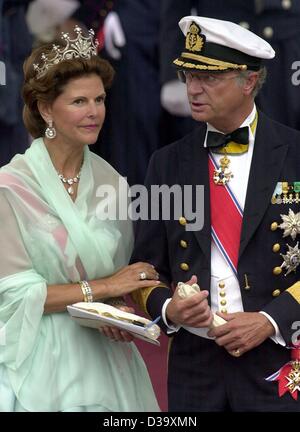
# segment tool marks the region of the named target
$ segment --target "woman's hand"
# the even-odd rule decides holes
[[[121,342],[130,342],[134,340],[134,336],[130,333],[126,331],[118,329],[119,328],[108,326],[104,326],[98,329],[104,335],[110,339],[114,341]],[[123,311],[131,313],[134,313],[134,309],[130,307],[126,306],[119,306],[117,308]]]
[[[143,262],[138,262],[125,267],[120,270],[111,276],[93,282],[92,289],[95,297],[99,299],[105,297],[117,297],[125,295],[137,289],[143,288],[160,284],[159,276],[155,269],[151,264]],[[97,295],[97,290],[98,288],[99,295]]]

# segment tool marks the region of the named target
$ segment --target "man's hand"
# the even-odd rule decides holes
[[[190,297],[183,299],[178,295],[178,286],[172,298],[166,309],[166,316],[169,321],[174,324],[200,328],[201,327],[209,327],[212,321],[212,313],[208,304],[207,299],[208,295],[209,295],[208,291],[202,291],[198,294],[195,294]],[[193,276],[187,283],[191,285],[194,283],[197,283],[197,277]]]
[[[239,356],[259,345],[265,341],[266,339],[274,334],[275,330],[271,323],[263,314],[256,312],[237,312],[239,313],[225,314],[218,313],[218,315],[225,319],[227,323],[209,331],[208,335],[216,338],[215,340],[218,345],[223,347],[231,354],[235,356]]]

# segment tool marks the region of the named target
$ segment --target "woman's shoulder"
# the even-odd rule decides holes
[[[16,154],[9,163],[5,165],[0,168],[0,186],[6,186],[12,182],[14,182],[16,178],[21,178],[30,175],[30,170],[25,160],[24,154]]]

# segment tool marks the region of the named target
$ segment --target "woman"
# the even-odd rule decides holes
[[[118,193],[122,180],[116,171],[102,159],[89,151],[88,145],[95,143],[105,117],[105,89],[111,84],[113,73],[111,66],[98,57],[92,34],[85,38],[77,26],[77,39],[72,41],[65,35],[65,45],[36,48],[24,64],[24,122],[29,132],[35,139],[24,155],[18,155],[0,171],[1,254],[0,259],[0,320],[5,340],[0,346],[0,411],[153,411],[158,409],[146,368],[134,344],[121,344],[110,340],[95,330],[79,326],[71,320],[65,306],[80,301],[103,301],[108,298],[117,298],[136,289],[158,283],[155,269],[144,262],[126,267],[132,247],[132,228],[129,220],[105,220],[106,204],[112,204],[120,211]],[[109,185],[115,193],[105,200],[97,192],[98,186]]]

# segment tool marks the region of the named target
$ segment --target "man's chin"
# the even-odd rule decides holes
[[[202,122],[207,122],[209,117],[207,114],[207,113],[196,111],[192,111],[192,118],[197,121]]]

